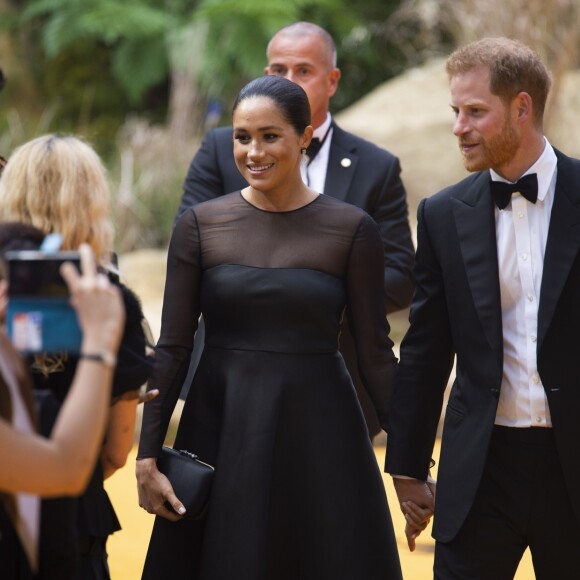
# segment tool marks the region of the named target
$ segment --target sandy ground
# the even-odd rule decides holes
[[[110,566],[113,580],[136,580],[140,577],[153,521],[153,517],[138,507],[134,468],[135,451],[134,450],[126,466],[105,483],[119,517],[123,530],[113,535],[108,544]],[[404,580],[429,580],[432,576],[434,542],[430,535],[430,528],[418,539],[416,552],[412,553],[408,551],[404,534],[404,521],[397,506],[396,495],[389,476],[384,475],[385,488],[391,508],[397,539]],[[533,580],[534,576],[531,565],[530,555],[527,551],[516,575],[516,580]],[[385,447],[374,447],[379,467],[384,464]],[[437,447],[435,457],[439,456]]]

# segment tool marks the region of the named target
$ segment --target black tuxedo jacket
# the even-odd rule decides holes
[[[425,479],[442,407],[443,394],[456,356],[456,375],[446,411],[440,457],[433,536],[440,541],[450,541],[457,533],[471,507],[481,476],[494,423],[502,376],[503,359],[502,328],[494,211],[489,185],[488,171],[472,175],[461,182],[421,202],[418,212],[418,245],[415,269],[416,288],[411,308],[411,325],[401,347],[401,356],[390,413],[387,472]],[[548,399],[558,453],[576,517],[580,520],[580,496],[576,491],[580,477],[580,344],[577,337],[580,325],[580,163],[556,151],[558,159],[556,188],[545,254],[538,317],[537,357],[538,369]]]
[[[388,152],[367,141],[346,132],[333,123],[333,131],[324,193],[362,208],[375,220],[380,229],[385,251],[385,288],[388,312],[409,306],[412,293],[411,273],[414,259],[414,250],[408,220],[408,210],[405,190],[400,177],[400,165],[398,159]],[[236,167],[233,155],[233,136],[231,127],[224,127],[209,131],[191,163],[186,180],[178,217],[190,206],[244,188],[247,184]]]

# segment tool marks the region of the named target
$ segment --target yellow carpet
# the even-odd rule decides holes
[[[153,517],[140,508],[138,504],[134,471],[135,451],[133,451],[125,467],[106,481],[106,487],[122,525],[123,530],[113,535],[108,542],[109,561],[113,580],[138,580],[140,577],[153,521]],[[434,542],[429,533],[430,528],[418,538],[416,551],[412,554],[408,551],[404,534],[404,521],[396,502],[396,495],[389,476],[384,475],[384,480],[394,522],[403,572],[404,580],[428,580],[432,578],[432,569]],[[534,580],[529,552],[526,552],[516,575],[515,580]],[[382,469],[384,462],[385,447],[375,447],[377,460]]]

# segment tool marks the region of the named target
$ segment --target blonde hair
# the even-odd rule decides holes
[[[76,250],[81,243],[88,243],[101,261],[108,262],[113,242],[113,228],[108,216],[110,193],[106,171],[97,153],[88,143],[74,136],[44,135],[26,143],[16,149],[9,159],[0,180],[0,221],[17,221],[35,226],[46,234],[55,232],[62,234],[62,250]]]

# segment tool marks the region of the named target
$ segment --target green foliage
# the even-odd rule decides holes
[[[241,86],[250,79],[262,74],[266,62],[265,53],[267,44],[272,35],[281,27],[294,21],[310,19],[306,16],[315,12],[338,18],[349,12],[341,0],[269,0],[266,10],[263,0],[201,0],[195,16],[208,22],[208,35],[206,41],[206,49],[202,63],[200,82],[207,92],[226,101],[231,101]]]
[[[29,3],[22,16],[25,22],[38,17],[47,17],[43,38],[43,43],[49,56],[53,56],[60,50],[68,46],[80,36],[95,38],[110,45],[122,39],[128,39],[145,37],[154,37],[163,33],[170,28],[178,25],[178,18],[163,9],[139,0],[34,0]]]
[[[123,41],[112,55],[112,71],[114,75],[121,83],[131,104],[139,104],[141,98],[148,90],[156,85],[165,78],[169,70],[166,45],[162,42],[153,42],[148,38],[136,38]]]
[[[38,73],[37,82],[47,102],[51,103],[54,109],[54,115],[52,123],[53,131],[81,133],[107,155],[112,149],[114,140],[123,119],[118,112],[129,107],[125,90],[121,87],[112,73],[110,52],[102,45],[80,40],[69,48],[63,51]]]
[[[28,23],[42,18],[42,44],[48,57],[55,57],[81,42],[93,41],[95,45],[104,44],[111,51],[112,71],[119,86],[123,88],[130,103],[137,104],[146,91],[165,78],[169,70],[166,41],[166,34],[180,25],[180,14],[169,13],[156,3],[148,3],[141,0],[32,0],[22,14],[23,22]]]
[[[116,85],[120,87],[129,105],[142,108],[148,106],[144,99],[150,90],[166,81],[172,69],[181,66],[170,50],[174,39],[197,22],[206,24],[206,36],[203,50],[190,55],[183,49],[181,59],[194,58],[200,75],[197,81],[201,102],[207,94],[229,105],[241,85],[262,73],[265,62],[265,48],[271,35],[283,25],[299,20],[311,20],[328,29],[337,42],[340,66],[346,80],[333,101],[333,110],[339,110],[350,104],[381,82],[401,71],[405,64],[405,55],[389,42],[389,32],[384,23],[399,4],[399,0],[373,0],[346,2],[342,0],[268,0],[266,7],[263,0],[201,0],[197,2],[177,0],[27,0],[22,16],[24,23],[40,23],[42,45],[49,58],[74,47],[80,41],[104,45],[110,52],[111,69]]]
[[[258,22],[271,21],[277,23],[285,23],[300,20],[303,12],[312,7],[323,7],[330,10],[339,10],[344,7],[342,0],[268,0],[267,10],[263,0],[245,0],[241,2],[237,0],[201,0],[196,12],[200,17],[211,19],[223,16],[236,17],[242,15],[251,17]]]

